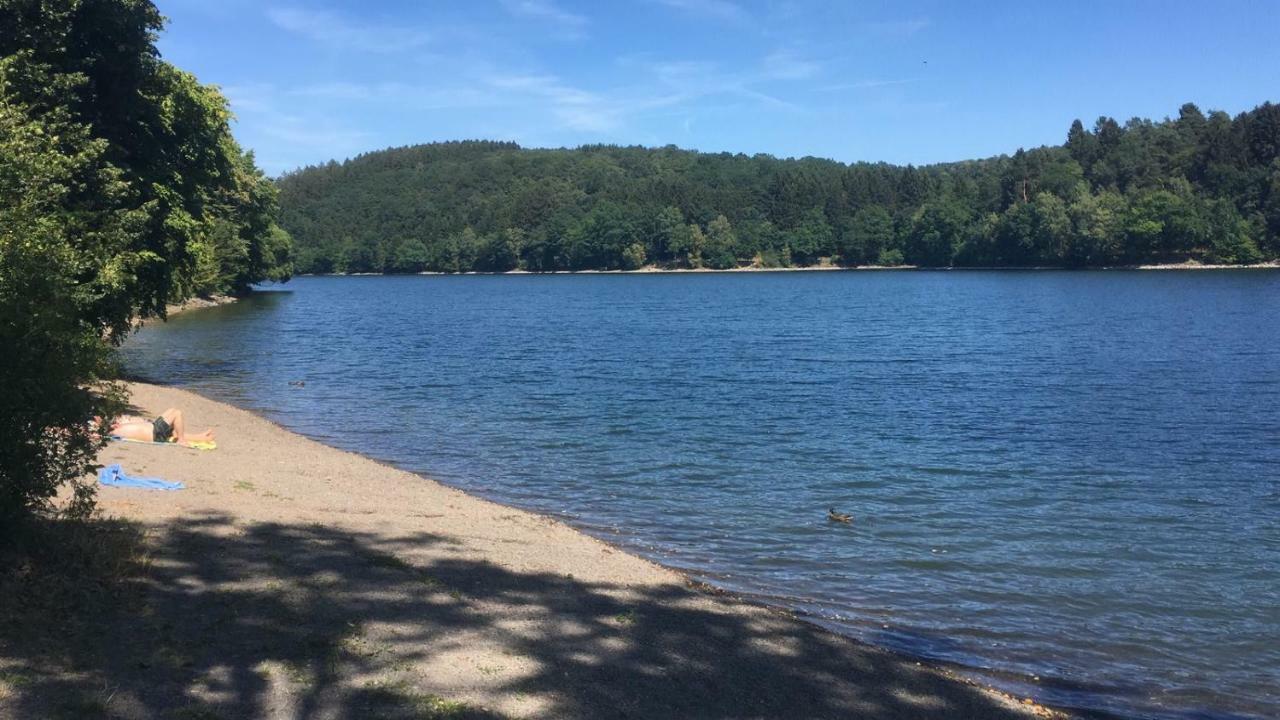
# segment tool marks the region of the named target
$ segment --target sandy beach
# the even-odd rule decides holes
[[[1053,715],[1042,708],[968,683],[947,671],[847,639],[775,611],[694,586],[677,573],[615,549],[554,520],[473,497],[440,484],[295,435],[253,414],[176,389],[134,383],[133,403],[152,414],[172,405],[183,409],[193,428],[216,427],[219,448],[212,451],[130,443],[111,444],[100,461],[121,464],[128,473],[182,481],[187,489],[172,492],[101,488],[102,513],[140,524],[145,530],[145,569],[115,603],[68,631],[66,647],[32,649],[17,641],[0,655],[0,717],[55,717],[65,697],[79,693],[102,717],[155,718],[527,717],[532,718],[1007,718]]]

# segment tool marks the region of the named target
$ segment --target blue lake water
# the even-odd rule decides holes
[[[1144,717],[1280,717],[1280,272],[865,272],[734,274],[302,278],[236,305],[183,315],[139,332],[122,352],[129,371],[255,410],[296,431],[509,503],[543,511],[715,584],[798,609],[815,620],[876,643],[967,666],[1004,686],[1058,704]],[[829,505],[857,516],[852,527],[826,521]]]

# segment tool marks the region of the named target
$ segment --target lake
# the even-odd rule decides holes
[[[1280,717],[1280,273],[1272,272],[850,272],[631,275],[304,277],[235,305],[186,314],[141,330],[121,352],[128,371],[257,411],[295,431],[510,504],[540,510],[698,578],[762,601],[788,606],[844,633],[921,656],[961,665],[990,682],[1053,704],[1144,717]],[[852,526],[826,520],[831,506],[856,516]]]

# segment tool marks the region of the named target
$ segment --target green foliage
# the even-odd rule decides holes
[[[66,482],[72,485],[70,514],[84,515],[91,507],[93,486],[83,481],[102,443],[88,425],[94,416],[109,418],[122,406],[121,388],[111,382],[110,348],[127,334],[135,318],[163,314],[166,303],[198,293],[245,292],[254,281],[289,277],[290,236],[275,222],[278,191],[230,137],[226,102],[218,92],[159,59],[153,43],[162,18],[148,0],[0,0],[0,145],[0,343],[7,349],[0,363],[0,421],[7,430],[0,438],[0,524],[53,510],[52,499]]]
[[[455,272],[517,266],[532,271],[633,268],[638,266],[727,268],[752,263],[768,266],[810,265],[831,258],[850,266],[893,260],[928,266],[1093,266],[1128,263],[1197,261],[1242,263],[1277,259],[1280,246],[1280,107],[1267,103],[1234,118],[1185,104],[1175,120],[1072,122],[1064,146],[1035,148],[984,160],[920,167],[688,152],[672,148],[587,146],[572,150],[526,150],[511,143],[455,142],[390,149],[289,174],[279,180],[282,224],[299,238],[301,272],[410,272],[424,263],[403,261],[400,246],[412,237],[426,249],[428,269]],[[471,250],[458,236],[470,227],[481,247]],[[505,235],[518,229],[514,266]],[[422,257],[416,245],[407,256]]]
[[[845,229],[840,235],[837,250],[843,264],[853,266],[873,263],[877,261],[881,252],[891,248],[895,238],[892,218],[884,207],[877,205],[872,205],[858,209]]]
[[[518,229],[510,228],[500,233],[495,233],[488,236],[481,241],[478,255],[473,264],[476,270],[484,272],[504,272],[517,268],[519,261],[519,252],[524,240],[524,232]]]
[[[718,215],[708,226],[703,254],[705,266],[714,269],[726,269],[736,266],[736,257],[735,252],[737,240],[729,220],[723,215]]]
[[[945,198],[925,204],[913,215],[904,251],[914,264],[932,267],[949,266],[969,223],[968,210],[953,199]]]
[[[112,415],[120,406],[119,387],[96,387],[110,375],[108,348],[101,340],[103,331],[111,328],[113,318],[97,316],[96,308],[114,302],[113,292],[129,260],[102,252],[125,241],[138,223],[137,214],[118,206],[104,212],[95,207],[99,197],[113,204],[128,191],[119,174],[104,161],[105,142],[93,139],[85,127],[72,122],[66,109],[50,110],[38,121],[29,116],[32,108],[12,101],[9,80],[15,62],[0,59],[0,340],[6,349],[0,361],[0,415],[8,431],[0,434],[0,527],[11,527],[15,519],[51,509],[51,500],[65,481],[73,482],[71,513],[83,517],[91,507],[93,486],[80,480],[93,463],[102,441],[81,430],[94,415]]]
[[[646,256],[644,247],[641,243],[635,242],[623,249],[622,258],[622,269],[627,270],[633,270],[638,269],[644,266],[646,260]]]
[[[834,253],[834,232],[827,220],[824,212],[819,208],[810,208],[799,215],[793,228],[784,232],[785,241],[790,250],[792,262],[804,266],[816,263],[820,257],[828,257]]]
[[[902,252],[897,249],[887,249],[881,251],[877,257],[876,264],[887,267],[900,266],[904,264],[904,258]]]

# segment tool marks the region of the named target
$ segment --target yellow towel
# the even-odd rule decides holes
[[[200,450],[212,450],[217,448],[216,441],[193,441],[193,442],[181,444],[182,446]],[[112,437],[116,441],[143,444],[160,445],[179,444],[172,440],[161,443],[137,440],[125,438]]]

